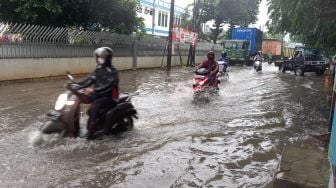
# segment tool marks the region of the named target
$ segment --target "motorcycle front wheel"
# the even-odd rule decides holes
[[[116,129],[119,131],[127,131],[132,129],[134,125],[133,124],[133,120],[132,116],[126,116],[122,118],[118,121]]]

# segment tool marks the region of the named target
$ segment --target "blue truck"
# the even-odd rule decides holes
[[[234,28],[233,27],[231,40],[225,40],[223,44],[223,46],[226,52],[229,59],[229,63],[232,64],[245,64],[252,65],[253,63],[252,56],[253,56],[259,51],[261,51],[262,46],[263,32],[256,28]]]

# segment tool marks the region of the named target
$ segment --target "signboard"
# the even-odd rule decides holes
[[[197,45],[197,40],[198,34],[194,32],[187,30],[189,29],[182,28],[178,26],[174,25],[173,30],[173,41],[179,42],[186,43],[194,45]]]

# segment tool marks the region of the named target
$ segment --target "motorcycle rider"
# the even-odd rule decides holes
[[[258,52],[254,58],[254,65],[253,63],[254,69],[258,70],[257,71],[262,69],[262,66],[263,56],[261,51],[258,51]]]
[[[219,70],[219,71],[226,72],[227,68],[228,68],[227,55],[226,51],[222,51],[221,56],[217,61],[223,61],[224,62],[223,66],[223,70]]]
[[[222,51],[221,56],[218,60],[219,61],[226,61],[227,55],[226,51],[224,51],[226,50]]]
[[[263,60],[263,56],[261,51],[258,51],[258,52],[254,58],[254,61],[258,61],[262,62]]]
[[[110,47],[102,47],[96,49],[94,53],[97,65],[95,70],[84,80],[76,83],[80,86],[73,89],[72,84],[68,84],[67,87],[70,90],[76,95],[78,96],[81,102],[87,104],[91,104],[89,111],[89,117],[87,125],[87,133],[86,137],[89,138],[93,136],[93,134],[96,130],[96,126],[100,109],[109,108],[115,107],[117,104],[115,100],[119,98],[119,89],[118,85],[119,83],[119,79],[118,70],[112,65],[113,51]],[[84,95],[77,91],[86,87]],[[93,88],[88,88],[93,85]]]
[[[197,69],[204,68],[208,70],[209,72],[209,86],[212,86],[217,87],[218,84],[216,80],[217,78],[217,74],[219,71],[219,67],[217,61],[215,61],[215,53],[213,51],[209,51],[207,54],[207,60],[206,60],[200,64],[197,68]]]
[[[273,60],[273,56],[272,52],[269,52],[268,55],[268,63],[271,64]]]

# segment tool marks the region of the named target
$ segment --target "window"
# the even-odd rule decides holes
[[[153,15],[154,11],[153,7],[152,9],[151,7],[149,13],[151,15]]]
[[[164,19],[165,22],[164,27],[168,27],[168,14],[165,14],[165,21]]]
[[[161,24],[162,22],[161,23],[162,18],[162,14],[163,13],[159,12],[158,17],[158,26],[159,26],[163,25]]]
[[[233,43],[232,46],[233,49],[237,49],[237,43]]]
[[[243,43],[237,43],[237,48],[239,49],[243,49]]]
[[[164,27],[168,27],[168,14],[164,12],[160,11],[159,10],[158,21],[158,26]]]
[[[139,13],[142,13],[142,7],[141,6],[137,7],[137,10],[135,10]]]
[[[145,14],[149,14],[150,10],[150,8],[146,7],[145,8],[144,14],[145,12]]]
[[[174,17],[174,24],[179,25],[181,25],[181,17],[177,16],[178,17]]]
[[[307,61],[318,61],[323,60],[323,57],[320,51],[316,49],[309,48],[305,48],[307,49],[304,49],[304,56],[305,56]],[[302,52],[301,53],[302,55]]]
[[[243,49],[248,49],[248,47],[249,43],[248,42],[244,42]]]
[[[225,48],[230,49],[232,49],[232,43],[230,42],[225,42]]]

